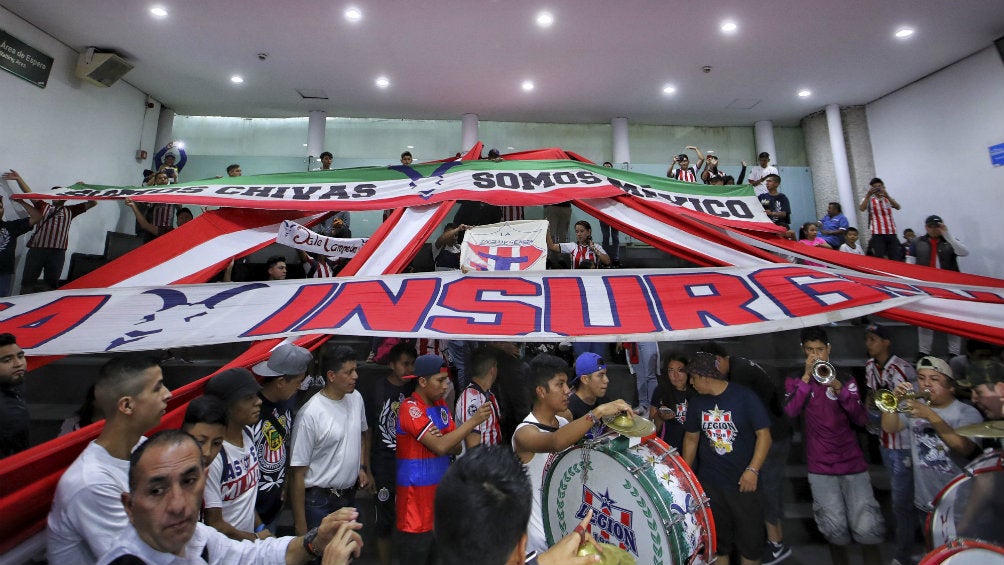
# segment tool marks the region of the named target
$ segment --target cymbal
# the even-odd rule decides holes
[[[636,561],[630,553],[616,546],[605,543],[596,543],[602,551],[600,565],[635,565]],[[578,556],[596,555],[596,549],[590,544],[586,544],[579,549]]]
[[[636,415],[632,418],[624,414],[616,416],[610,416],[603,418],[603,422],[608,428],[628,437],[645,437],[655,433],[655,424],[651,421]]]
[[[996,421],[986,421],[961,427],[954,430],[957,434],[967,437],[986,438],[1004,438],[1004,420],[998,420]]]

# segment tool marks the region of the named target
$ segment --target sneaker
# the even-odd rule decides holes
[[[782,561],[791,556],[792,550],[782,542],[779,545],[769,540],[765,548],[764,556],[762,560],[762,565],[773,565]]]

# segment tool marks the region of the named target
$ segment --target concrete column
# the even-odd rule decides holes
[[[756,121],[754,127],[754,131],[757,155],[753,155],[754,163],[758,154],[765,151],[769,153],[771,157],[771,164],[779,166],[779,157],[776,152],[772,121],[768,120]]]
[[[173,140],[173,121],[175,117],[175,113],[172,109],[162,106],[159,114],[157,130],[155,137],[155,145],[153,149],[150,153],[150,157]]]
[[[471,149],[478,141],[479,118],[477,114],[471,113],[466,113],[462,115],[462,130],[461,151],[465,153]]]
[[[849,214],[853,215],[855,207],[846,147],[844,140],[844,135],[840,107],[836,104],[831,104],[826,106],[825,112],[826,116],[832,157],[835,173],[839,200],[845,216]]]
[[[612,158],[612,164],[619,168],[627,163],[630,163],[629,136],[628,129],[628,119],[625,117],[616,117],[611,120],[613,153]]]
[[[308,157],[313,159],[308,164],[308,168],[313,164],[313,160],[319,159],[320,153],[324,151],[326,116],[326,111],[317,110],[308,112],[307,151]]]

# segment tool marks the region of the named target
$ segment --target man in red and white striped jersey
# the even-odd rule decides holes
[[[896,260],[903,260],[902,248],[897,236],[897,232],[892,212],[893,209],[900,210],[900,204],[887,193],[882,178],[873,178],[870,182],[870,188],[865,196],[859,204],[859,210],[869,212],[869,229],[872,235],[868,245],[874,256]]]
[[[895,558],[902,563],[910,562],[913,546],[915,525],[913,500],[914,496],[913,473],[911,467],[911,449],[909,428],[893,434],[879,429],[881,457],[891,479],[891,490],[895,528]],[[865,344],[869,359],[866,363],[865,370],[867,385],[873,391],[884,389],[892,390],[900,383],[917,383],[917,373],[911,364],[891,353],[891,342],[888,327],[872,324],[866,327]],[[865,406],[873,415],[875,411],[874,406]]]
[[[76,216],[85,212],[96,205],[97,201],[90,201],[70,206],[65,206],[65,200],[57,200],[50,202],[41,201],[36,205],[42,216],[27,244],[28,249],[22,279],[22,292],[29,286],[33,285],[44,272],[44,280],[50,290],[56,289],[62,273],[68,242],[70,223]],[[24,193],[33,192],[22,177],[13,169],[3,177],[8,180],[15,180]]]
[[[468,419],[477,413],[479,407],[488,402],[491,406],[491,413],[483,424],[477,426],[472,434],[464,439],[463,446],[467,449],[479,444],[486,445],[497,445],[501,443],[500,415],[500,408],[495,396],[490,389],[494,384],[498,374],[497,361],[493,352],[487,348],[479,348],[472,353],[469,368],[471,376],[471,382],[459,395],[456,402],[455,417],[457,424],[462,424]]]

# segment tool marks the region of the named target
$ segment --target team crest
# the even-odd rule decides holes
[[[738,436],[738,430],[732,420],[732,412],[719,409],[716,403],[714,410],[702,412],[702,428],[710,442],[716,453],[720,455],[725,455],[732,452],[734,443]]]
[[[409,415],[414,419],[421,418],[422,412],[416,405],[412,404],[409,407]]]
[[[609,490],[604,493],[595,492],[583,484],[582,504],[576,514],[576,518],[580,520],[585,517],[589,509],[593,510],[590,530],[603,542],[615,545],[637,556],[638,552],[635,533],[632,527],[633,517],[632,511],[616,506],[615,501],[609,495]]]

